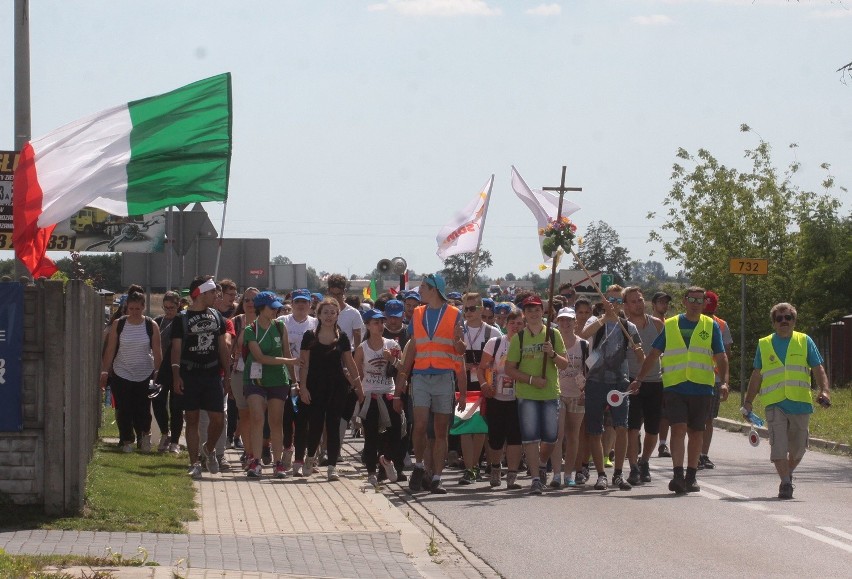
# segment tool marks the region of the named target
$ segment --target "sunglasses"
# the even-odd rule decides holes
[[[699,298],[695,297],[687,296],[686,301],[690,303],[696,304],[705,302],[705,298],[703,297]]]
[[[479,306],[465,306],[464,309],[465,312],[476,312],[479,308]]]
[[[621,298],[612,297],[608,297],[607,300],[609,303],[616,304],[623,304],[623,299]]]
[[[782,315],[776,315],[774,318],[775,322],[779,323],[783,321],[791,321],[795,319],[795,316],[794,316],[790,314],[784,314]]]

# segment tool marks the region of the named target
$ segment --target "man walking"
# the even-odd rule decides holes
[[[745,397],[744,408],[751,412],[754,398],[759,393],[766,408],[766,418],[771,444],[770,459],[774,464],[781,480],[778,499],[792,499],[794,487],[792,480],[793,472],[807,450],[809,419],[813,409],[811,394],[811,370],[820,388],[819,401],[826,406],[830,405],[830,394],[828,380],[823,365],[823,360],[812,339],[805,334],[794,331],[797,315],[795,307],[788,303],[779,303],[772,307],[770,314],[774,333],[760,339],[754,361],[754,368]]]
[[[717,367],[716,372],[712,407],[707,419],[704,434],[702,450],[699,456],[699,469],[715,469],[715,464],[709,459],[709,450],[712,442],[713,432],[713,420],[718,417],[720,405],[719,385],[723,382],[728,382],[729,377],[720,375]],[[709,289],[706,293],[703,313],[712,318],[720,327],[726,355],[730,358],[733,341],[729,326],[726,321],[715,315],[719,301],[719,295]]]

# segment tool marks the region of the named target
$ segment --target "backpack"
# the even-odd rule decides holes
[[[119,318],[116,330],[117,337],[116,348],[116,356],[120,345],[120,336],[125,326],[127,319],[126,315]],[[149,338],[149,346],[153,348],[153,320],[147,316],[143,316],[145,323],[147,333]]]

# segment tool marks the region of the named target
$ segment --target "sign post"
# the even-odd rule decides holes
[[[741,328],[740,351],[740,401],[742,406],[744,402],[747,383],[746,374],[745,338],[746,298],[746,277],[749,275],[768,275],[768,259],[744,258],[731,258],[729,264],[729,273],[741,275]]]

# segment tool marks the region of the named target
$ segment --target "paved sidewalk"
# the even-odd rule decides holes
[[[229,450],[226,455],[234,469],[214,475],[205,472],[202,479],[194,483],[197,489],[199,520],[187,524],[188,535],[32,530],[0,533],[0,548],[8,553],[105,555],[108,549],[127,558],[137,557],[141,546],[147,553],[148,559],[159,564],[160,568],[121,568],[114,577],[172,577],[173,570],[183,577],[221,577],[269,579],[275,577],[399,578],[404,577],[483,577],[463,556],[450,556],[447,549],[433,559],[428,552],[431,537],[416,525],[382,494],[367,486],[363,475],[349,461],[338,464],[341,481],[332,483],[325,481],[325,469],[309,478],[272,479],[270,467],[264,467],[264,476],[260,481],[248,479],[239,467],[238,452]],[[350,453],[356,449],[347,445]]]

